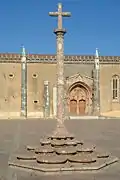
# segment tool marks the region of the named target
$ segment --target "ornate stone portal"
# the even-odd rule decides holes
[[[58,37],[57,50],[57,66],[58,70],[57,81],[57,119],[58,125],[56,130],[50,136],[46,136],[46,137],[40,140],[40,144],[36,147],[34,147],[26,146],[25,153],[17,156],[13,156],[13,158],[11,162],[9,162],[9,165],[13,167],[21,168],[29,170],[44,172],[50,173],[76,171],[86,171],[99,170],[109,165],[118,161],[118,159],[110,156],[109,154],[103,153],[98,153],[95,148],[94,146],[89,148],[86,147],[83,142],[79,141],[77,141],[75,137],[73,135],[69,134],[64,125],[64,85],[63,72],[64,67],[63,44],[63,36],[65,31],[63,31],[62,26],[62,16],[70,15],[68,14],[70,13],[63,13],[62,10],[62,6],[60,3],[58,6],[58,12],[54,13],[49,13],[52,15],[57,15],[58,17],[58,29],[54,32],[56,33]],[[86,96],[84,91],[81,94],[82,99],[85,100]],[[84,104],[82,104],[82,111],[84,111]],[[76,91],[81,89],[77,88],[76,86]]]
[[[68,87],[67,92],[67,102],[69,115],[72,116],[72,115],[75,116],[87,115],[91,115],[92,109],[92,93],[93,79],[89,77],[83,76],[78,73],[78,74],[75,75],[67,78],[66,81],[66,83]]]
[[[71,90],[69,96],[70,96],[69,103],[69,110],[70,114],[77,115],[85,115],[86,113],[86,107],[88,103],[88,97],[86,89],[82,86],[81,85],[77,85],[72,89]]]

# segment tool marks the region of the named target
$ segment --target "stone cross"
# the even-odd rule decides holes
[[[57,120],[59,128],[60,126],[62,127],[64,126],[65,110],[64,106],[65,102],[63,101],[65,101],[64,90],[64,35],[66,32],[64,28],[63,30],[62,21],[62,17],[67,17],[71,16],[71,13],[69,12],[62,12],[62,5],[60,2],[58,5],[58,12],[50,12],[49,15],[52,16],[57,16],[58,18],[58,25],[57,29],[53,32],[56,34],[57,44],[57,53],[56,57],[57,61]]]
[[[21,66],[21,116],[25,118],[27,117],[27,69],[26,54],[25,49],[26,48],[22,47],[22,51]]]
[[[60,3],[58,3],[58,12],[49,12],[49,15],[52,16],[58,17],[58,29],[61,30],[63,29],[62,24],[62,17],[70,17],[71,15],[71,13],[69,12],[62,12],[62,4]]]

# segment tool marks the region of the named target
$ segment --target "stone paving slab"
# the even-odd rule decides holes
[[[52,175],[48,177],[47,175],[45,176],[29,172],[25,172],[18,170],[14,173],[14,169],[8,168],[7,163],[10,157],[10,155],[20,149],[27,144],[28,145],[37,145],[40,141],[40,137],[46,134],[50,134],[54,129],[56,124],[56,120],[46,120],[32,119],[30,120],[0,120],[0,177],[9,178],[9,180],[16,178],[15,173],[17,172],[17,179],[25,180],[30,179],[35,180],[40,179],[44,180],[45,179],[53,179]],[[100,148],[104,152],[110,152],[114,156],[120,157],[120,140],[119,142],[120,136],[120,119],[112,119],[98,120],[92,119],[94,120],[69,120],[65,122],[70,132],[76,135],[76,138],[81,141],[81,140],[87,143],[96,145],[97,149]],[[61,175],[54,175],[54,179],[62,179],[60,178],[66,179],[75,180],[79,179],[91,180],[118,180],[120,179],[120,164],[118,163],[108,168],[104,169],[105,170],[98,173],[92,173],[88,174],[80,173],[73,173],[70,175],[63,174]]]

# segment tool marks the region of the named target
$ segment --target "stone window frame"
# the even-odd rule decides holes
[[[38,74],[37,73],[33,73],[32,76],[32,78],[37,78],[38,76]]]
[[[14,78],[14,74],[13,73],[9,73],[9,75],[8,75],[10,79],[13,79]]]
[[[112,102],[119,102],[119,101],[120,93],[119,95],[120,91],[120,79],[118,75],[116,74],[112,76]]]
[[[33,104],[38,104],[39,102],[39,100],[33,100]]]

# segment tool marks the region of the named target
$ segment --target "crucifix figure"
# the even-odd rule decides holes
[[[57,62],[57,118],[58,126],[60,127],[64,127],[65,110],[65,106],[64,108],[65,102],[64,85],[64,35],[66,32],[64,28],[63,30],[62,22],[62,18],[65,17],[70,17],[71,15],[71,13],[69,12],[62,12],[62,5],[60,2],[58,5],[58,12],[50,12],[49,15],[52,16],[58,17],[58,25],[57,29],[55,29],[54,33],[56,34],[57,46],[57,52],[56,56]]]

